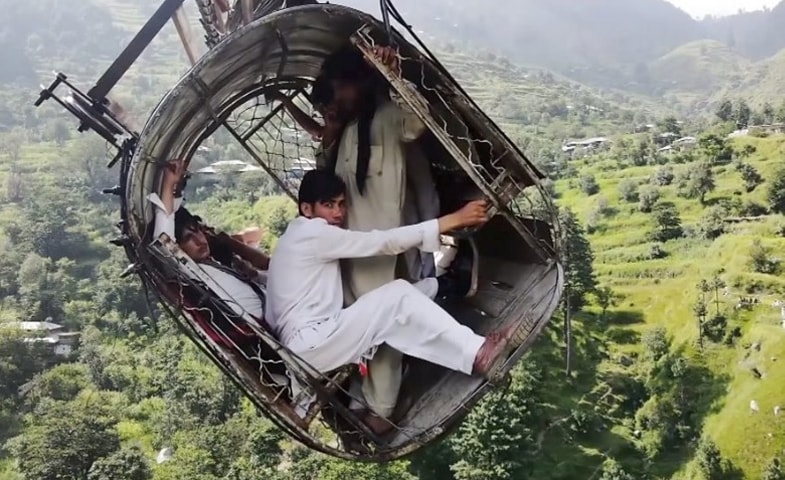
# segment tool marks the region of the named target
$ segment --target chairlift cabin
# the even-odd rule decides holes
[[[327,374],[319,373],[286,349],[265,326],[223,303],[216,293],[221,288],[167,238],[150,238],[154,212],[146,197],[160,191],[163,170],[169,158],[189,159],[217,132],[226,132],[277,184],[282,191],[294,198],[302,171],[312,168],[316,144],[279,105],[268,100],[273,93],[282,92],[304,108],[311,109],[310,92],[325,57],[349,42],[359,49],[389,83],[389,87],[429,128],[419,143],[431,165],[443,212],[452,211],[468,199],[483,195],[493,204],[491,221],[478,230],[455,233],[457,239],[473,246],[478,265],[475,296],[441,305],[458,320],[482,334],[514,321],[521,325],[517,346],[501,370],[506,375],[527,351],[558,306],[565,277],[558,257],[556,216],[538,170],[472,100],[405,23],[389,1],[382,1],[383,21],[349,7],[311,2],[240,1],[230,10],[222,1],[198,0],[209,49],[162,99],[140,133],[132,132],[116,120],[104,99],[82,94],[61,76],[41,96],[59,100],[53,91],[64,81],[84,105],[82,110],[68,109],[82,120],[82,128],[92,128],[119,147],[120,185],[106,191],[120,196],[123,234],[115,243],[123,246],[133,264],[130,270],[161,297],[163,305],[185,333],[228,376],[263,413],[295,439],[315,449],[341,458],[386,461],[405,456],[447,434],[468,412],[473,405],[500,384],[454,372],[410,358],[399,403],[408,407],[396,415],[394,432],[378,438],[350,411],[348,385],[357,369],[351,365]],[[390,41],[398,47],[402,61],[400,76],[373,59],[372,46]],[[391,18],[408,31],[406,37],[390,26]]]

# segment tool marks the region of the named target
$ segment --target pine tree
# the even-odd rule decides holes
[[[452,468],[457,480],[502,480],[530,478],[530,471],[537,457],[533,455],[536,444],[536,426],[538,422],[538,402],[536,391],[540,384],[537,368],[533,361],[525,361],[513,370],[510,387],[506,395],[497,392],[490,395],[473,409],[454,437],[450,440],[459,460]]]
[[[570,209],[563,209],[560,216],[562,262],[565,268],[566,278],[565,295],[569,296],[570,310],[578,311],[586,304],[586,295],[592,292],[596,287],[596,280],[593,268],[594,256],[590,244],[585,235],[585,231],[575,215]]]

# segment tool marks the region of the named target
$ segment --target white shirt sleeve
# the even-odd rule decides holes
[[[147,198],[154,206],[155,212],[153,239],[158,239],[163,232],[168,235],[174,242],[175,238],[175,214],[181,206],[183,201],[182,197],[176,197],[174,200],[174,210],[171,212],[166,212],[165,206],[157,193],[150,193]]]
[[[440,244],[440,237],[438,220],[431,220],[418,224],[381,231],[360,232],[343,229],[320,222],[318,231],[313,239],[312,246],[316,257],[326,261],[350,258],[360,258],[387,255],[397,255],[417,246],[422,250],[430,252],[438,251]]]

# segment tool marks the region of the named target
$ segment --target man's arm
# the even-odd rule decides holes
[[[428,221],[413,225],[382,231],[360,232],[347,230],[324,224],[313,241],[314,254],[319,258],[329,261],[345,258],[360,258],[387,255],[396,255],[416,247],[429,252],[437,251],[440,246],[440,234],[461,228],[480,225],[487,221],[487,203],[483,200],[470,202],[458,211],[435,220]]]
[[[216,236],[219,241],[229,248],[232,252],[250,263],[255,268],[261,270],[267,270],[269,267],[269,258],[266,254],[239,241],[224,233],[219,233]]]
[[[409,107],[395,92],[391,92],[391,99],[393,103],[392,116],[397,129],[398,129],[401,141],[406,142],[412,142],[416,140],[425,133],[427,127],[413,111]],[[400,76],[400,66],[398,52],[394,47],[388,47],[376,46],[373,53],[378,57],[380,61],[388,67],[393,72],[397,72]],[[404,82],[411,85],[411,82],[403,79]],[[412,88],[417,88],[412,85]]]
[[[182,204],[182,197],[175,197],[173,200],[173,208],[168,212],[161,198],[156,193],[151,193],[147,198],[153,205],[155,211],[153,239],[158,239],[163,232],[174,241],[175,237],[175,214]]]
[[[274,99],[280,101],[282,104],[284,109],[288,111],[299,125],[311,135],[320,139],[323,137],[324,131],[324,127],[321,125],[309,115],[300,108],[287,96],[279,93],[274,96]]]
[[[162,189],[160,197],[156,194],[149,194],[148,199],[156,208],[153,237],[156,240],[162,233],[166,233],[173,241],[175,237],[175,212],[180,208],[182,201],[182,197],[175,198],[175,191],[185,175],[185,162],[182,160],[173,160],[163,172]]]

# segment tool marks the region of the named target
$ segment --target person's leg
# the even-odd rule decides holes
[[[484,339],[467,327],[460,324],[445,311],[408,282],[397,280],[360,297],[353,305],[343,310],[333,319],[311,327],[296,335],[289,347],[317,370],[327,372],[348,364],[359,362],[365,354],[373,348],[385,343],[405,354],[437,364],[453,370],[471,374],[474,360]]]
[[[367,364],[367,375],[363,378],[361,391],[367,405],[370,410],[380,417],[389,418],[395,409],[402,381],[402,362],[403,354],[388,345],[384,344],[379,346],[373,357]]]
[[[373,357],[367,363],[367,375],[361,379],[359,388],[355,386],[352,392],[355,397],[360,391],[365,401],[365,405],[355,399],[349,407],[354,410],[360,410],[366,406],[377,415],[384,418],[389,418],[396,406],[401,386],[403,370],[402,365],[403,354],[386,345],[380,345]],[[413,284],[414,287],[430,299],[434,299],[438,290],[438,282],[432,277]]]

